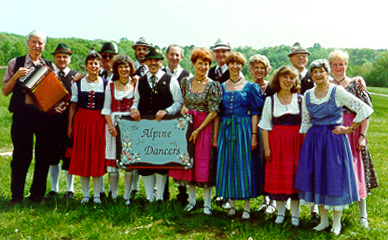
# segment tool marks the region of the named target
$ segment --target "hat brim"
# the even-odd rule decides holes
[[[136,45],[132,45],[132,47],[135,51],[136,49],[137,46],[141,46],[148,47],[149,49],[150,46],[146,44],[134,44]]]
[[[214,51],[215,50],[229,50],[230,52],[231,48],[230,47],[224,46],[217,46],[211,49]]]
[[[310,57],[311,53],[307,51],[301,51],[303,52],[299,52],[289,53],[288,56],[289,57],[293,56],[291,55],[300,54],[308,54]]]
[[[52,53],[52,55],[54,55],[58,53],[63,53],[71,55],[73,54],[73,52],[65,50],[58,50]]]

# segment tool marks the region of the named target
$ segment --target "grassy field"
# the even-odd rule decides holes
[[[66,201],[62,197],[46,200],[39,204],[31,203],[26,200],[21,205],[10,206],[10,165],[11,157],[0,157],[1,172],[0,177],[0,239],[251,239],[332,239],[337,238],[328,232],[322,232],[318,233],[312,230],[313,225],[309,220],[309,211],[307,206],[301,206],[300,227],[291,227],[290,216],[287,216],[285,223],[281,225],[273,224],[277,215],[268,216],[255,212],[261,201],[261,197],[252,201],[252,220],[242,223],[239,218],[231,219],[226,217],[227,212],[213,203],[213,216],[206,216],[202,214],[203,209],[199,208],[192,213],[185,213],[182,206],[175,199],[177,191],[170,180],[171,200],[160,205],[153,204],[142,207],[141,203],[145,197],[143,190],[130,207],[125,207],[122,198],[124,188],[121,176],[119,187],[119,194],[120,200],[116,202],[108,201],[100,206],[80,204],[82,196],[79,178],[75,181],[76,201]],[[380,187],[374,190],[367,200],[370,225],[369,229],[361,229],[358,224],[359,216],[357,204],[352,204],[349,210],[344,211],[342,219],[343,231],[339,238],[348,239],[387,239],[388,233],[388,191],[386,184],[388,177],[383,173],[387,172],[388,138],[387,118],[388,112],[387,97],[373,95],[373,100],[375,112],[371,118],[370,128],[368,134],[369,145],[380,182]],[[0,101],[1,143],[0,148],[1,152],[13,150],[9,134],[9,130],[11,118],[7,110],[9,98],[0,95]],[[27,195],[32,179],[32,171],[30,170],[27,177],[25,194]],[[199,190],[197,206],[203,206],[203,191]],[[387,89],[369,88],[371,92],[388,93]],[[65,185],[64,176],[61,175],[60,192],[64,193]],[[243,207],[241,202],[237,206],[239,211],[237,217],[241,216]],[[0,79],[4,78],[0,71]],[[105,183],[109,181],[105,175]]]

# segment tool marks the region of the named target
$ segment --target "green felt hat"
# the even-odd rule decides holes
[[[145,60],[150,59],[159,59],[163,60],[164,58],[164,56],[161,50],[157,47],[149,47],[149,51],[147,51],[145,58]]]
[[[65,53],[70,55],[74,53],[70,51],[70,47],[69,49],[66,44],[63,43],[59,43],[57,47],[53,53],[52,54],[54,55],[58,53]]]
[[[101,49],[100,54],[103,53],[119,54],[118,53],[118,49],[117,45],[113,42],[105,42],[104,44],[103,42]]]

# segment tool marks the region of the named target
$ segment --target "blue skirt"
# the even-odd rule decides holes
[[[331,125],[314,125],[308,130],[301,149],[295,183],[295,188],[299,190],[299,198],[309,203],[322,204],[328,206],[336,206],[338,210],[355,201],[359,201],[357,184],[353,166],[352,156],[348,139],[346,135],[336,135],[331,132],[335,126]]]
[[[218,154],[217,165],[216,188],[216,195],[226,199],[239,200],[247,200],[258,196],[258,191],[257,180],[260,176],[256,172],[258,163],[258,159],[254,156],[255,152],[251,152],[251,118],[247,115],[234,115],[221,117],[218,135]]]

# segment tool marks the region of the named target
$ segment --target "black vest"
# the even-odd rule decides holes
[[[311,77],[311,73],[309,70],[304,77],[300,80],[301,82],[301,94],[304,95],[304,94],[307,90],[312,88],[314,87],[314,83]]]
[[[146,75],[142,77],[138,80],[138,90],[140,95],[140,99],[138,109],[142,115],[154,115],[160,110],[164,110],[170,106],[174,103],[172,93],[171,95],[170,88],[171,76],[168,74],[164,74],[157,84],[157,91],[155,94],[149,85],[148,80]]]
[[[22,109],[25,104],[24,105],[25,97],[25,93],[22,88],[19,80],[17,80],[14,86],[12,95],[9,106],[9,110],[10,112],[14,112],[16,110],[22,110]],[[22,57],[17,57],[14,69],[13,68],[14,74],[20,67],[24,67],[25,63],[26,56],[20,56]],[[53,71],[53,67],[51,62],[45,59],[43,59],[46,65],[49,66]]]
[[[68,92],[72,95],[71,88],[72,90],[72,84],[74,77],[77,73],[76,71],[72,70],[70,70],[70,71],[65,77],[63,80],[59,78],[62,82]]]
[[[179,84],[184,77],[188,77],[190,76],[190,72],[184,69],[183,69],[181,73],[178,77],[177,79]],[[167,68],[164,68],[163,71],[165,71],[167,74]]]
[[[220,80],[218,79],[216,79],[216,66],[215,66],[211,68],[210,68],[208,72],[208,77],[215,81],[219,81],[217,82],[222,83],[226,81],[230,78],[229,70],[226,70],[222,75]]]

